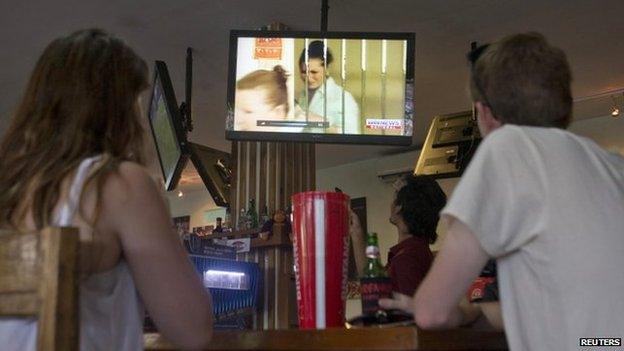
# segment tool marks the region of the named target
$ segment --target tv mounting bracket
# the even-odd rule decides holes
[[[179,107],[179,110],[185,132],[189,132],[193,131],[192,112],[191,106],[192,96],[192,70],[193,60],[192,55],[193,49],[190,47],[187,48],[186,63],[185,90],[185,101],[182,102]]]

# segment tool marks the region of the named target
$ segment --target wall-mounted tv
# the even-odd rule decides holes
[[[165,185],[167,191],[173,190],[176,186],[186,162],[188,156],[186,136],[181,120],[178,107],[166,64],[161,61],[156,61],[154,72],[154,81],[148,116],[149,121],[156,147]]]
[[[232,30],[230,36],[226,137],[231,140],[269,140],[338,143],[410,145],[412,141],[413,127],[414,56],[414,33],[306,32],[260,31]]]
[[[424,144],[421,150],[414,172],[417,175],[429,175],[435,178],[448,178],[461,176],[469,163],[482,139],[476,121],[474,120],[472,111],[466,111],[457,113],[435,116],[430,127]]]
[[[217,206],[228,207],[232,173],[231,168],[230,154],[225,152],[201,145],[189,142],[190,157],[193,164],[198,173]]]

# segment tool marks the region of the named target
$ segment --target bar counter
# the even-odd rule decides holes
[[[315,330],[293,330],[241,331],[227,331],[215,332],[210,346],[205,350],[358,350],[504,350],[508,350],[504,332],[493,331],[480,331],[464,328],[440,331],[428,331],[420,330],[414,327],[398,327],[394,328],[335,329]],[[158,334],[145,334],[145,350],[176,350]]]

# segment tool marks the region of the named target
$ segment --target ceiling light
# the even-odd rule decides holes
[[[182,197],[184,195],[182,191],[180,190],[177,195],[178,197]]]
[[[615,96],[612,95],[613,105],[611,112],[611,116],[614,117],[618,117],[620,113],[620,111],[617,105],[617,103],[615,99]]]
[[[619,109],[616,107],[614,107],[611,112],[611,116],[614,117],[618,117],[620,113]]]

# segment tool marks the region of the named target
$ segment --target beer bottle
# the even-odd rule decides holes
[[[243,208],[241,208],[240,213],[237,220],[237,230],[241,231],[247,229],[247,217],[246,210]]]
[[[221,233],[223,232],[222,219],[221,217],[217,217],[216,220],[216,226],[213,230],[212,233],[214,234]]]
[[[382,265],[380,259],[380,252],[378,243],[377,234],[373,232],[367,234],[366,241],[366,249],[365,253],[367,258],[367,264],[365,268],[364,275],[365,278],[387,277],[385,270]]]
[[[390,298],[392,293],[392,285],[390,280],[387,275],[385,270],[381,263],[377,235],[376,233],[369,233],[366,238],[366,251],[367,263],[364,272],[364,276],[360,279],[360,284],[362,303],[362,311],[364,315],[367,315],[374,319],[376,323],[382,324],[387,322],[387,313],[379,307],[378,302],[380,298]]]
[[[270,218],[268,214],[268,209],[266,205],[265,205],[260,215],[260,221],[259,226],[263,228],[264,224],[270,220]]]
[[[226,208],[225,217],[223,223],[223,228],[231,228],[232,226],[231,219],[231,215],[230,208],[228,205]]]
[[[247,218],[249,222],[248,227],[248,229],[256,228],[259,226],[258,219],[258,212],[257,212],[254,199],[250,199],[249,202],[249,207],[247,213]]]

